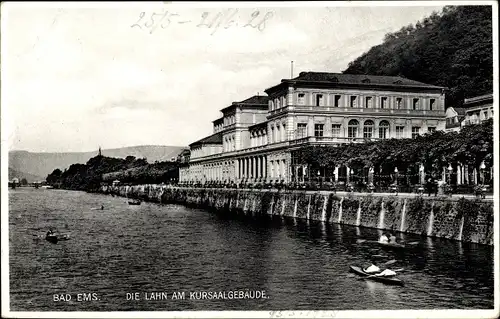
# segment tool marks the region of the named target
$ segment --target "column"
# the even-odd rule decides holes
[[[335,183],[338,183],[338,179],[339,175],[338,177],[339,168],[337,165],[334,170],[335,179]]]
[[[457,185],[461,185],[462,183],[462,166],[459,162],[457,166]]]
[[[264,159],[264,175],[266,182],[268,179],[268,174],[267,167],[268,163],[267,160],[267,156],[265,156]]]
[[[240,179],[241,177],[241,159],[237,159],[236,166],[237,164],[236,172],[237,170],[237,179]]]
[[[255,157],[255,168],[256,174],[255,172],[255,177],[257,180],[260,176],[259,171],[260,168],[259,157]]]
[[[351,175],[350,171],[350,167],[346,165],[346,172],[347,170],[346,175],[346,183],[347,185],[350,181],[350,173]]]
[[[252,180],[254,178],[253,169],[253,157],[250,157],[250,171],[249,175]]]
[[[263,179],[264,177],[265,179],[266,175],[264,175],[264,168],[265,170],[264,166],[265,164],[264,160],[264,156],[261,156],[260,159],[260,175]]]

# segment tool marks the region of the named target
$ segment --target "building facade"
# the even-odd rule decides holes
[[[462,121],[462,126],[474,124],[478,124],[483,121],[488,119],[493,118],[493,94],[487,94],[471,98],[465,99],[463,107],[465,108],[465,118],[463,122]]]
[[[182,169],[180,182],[208,182],[212,181],[225,182],[289,182],[297,178],[299,168],[292,166],[292,151],[306,145],[332,145],[344,143],[361,143],[368,140],[376,140],[392,138],[414,138],[419,135],[437,130],[445,130],[446,123],[445,102],[445,88],[431,85],[399,77],[343,74],[319,72],[301,72],[298,77],[291,79],[284,79],[278,84],[265,90],[267,96],[255,96],[222,109],[222,117],[213,122],[213,134],[190,145],[191,156],[189,166]]]

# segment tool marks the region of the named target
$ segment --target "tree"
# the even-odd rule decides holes
[[[28,182],[26,178],[22,178],[21,181],[21,185],[25,186],[26,184],[27,186]]]

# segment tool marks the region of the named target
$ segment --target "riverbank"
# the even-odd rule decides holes
[[[347,193],[342,194],[325,191],[304,191],[290,190],[286,191],[250,189],[215,189],[168,187],[164,185],[138,185],[136,186],[102,186],[100,191],[107,194],[112,194],[162,203],[173,203],[222,211],[255,215],[275,215],[349,225],[382,229],[482,244],[493,245],[493,202],[489,200],[416,196]]]

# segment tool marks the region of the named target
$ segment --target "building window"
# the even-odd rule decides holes
[[[418,127],[414,126],[413,128],[412,126],[412,138],[414,139],[418,137],[420,132],[420,127]]]
[[[323,100],[323,95],[321,94],[317,94],[316,97],[316,106],[322,106],[324,105]]]
[[[483,116],[484,120],[488,119],[488,111],[486,110],[487,111],[483,111]]]
[[[365,108],[372,108],[372,97],[366,97],[365,100]]]
[[[305,94],[303,93],[299,93],[298,96],[298,104],[300,105],[304,105],[305,103]]]
[[[282,99],[282,104],[281,102],[282,107],[286,107],[287,106],[287,102],[285,97],[280,98]]]
[[[348,138],[353,139],[354,139],[357,137],[358,133],[358,129],[359,123],[358,121],[353,119],[354,120],[350,120],[348,124]]]
[[[371,120],[366,120],[364,123],[363,133],[363,137],[367,139],[371,139],[373,134],[373,132],[374,122]]]
[[[402,104],[402,98],[397,98],[396,101],[396,108],[398,109],[402,109],[403,105]]]
[[[414,98],[413,101],[413,110],[418,110],[419,108],[419,100],[418,98]]]
[[[323,135],[324,128],[324,124],[315,124],[315,137],[322,137]]]
[[[387,139],[389,135],[389,130],[390,126],[388,122],[384,120],[385,121],[381,121],[379,125],[379,138],[382,139]]]
[[[380,107],[383,109],[387,108],[387,97],[381,97],[381,102]]]
[[[273,101],[269,101],[270,109],[272,112],[274,109],[274,102]]]
[[[282,108],[281,107],[281,103],[280,99],[276,99],[276,109]]]
[[[355,96],[351,96],[350,99],[350,107],[355,108],[353,107],[357,107],[357,97]]]
[[[404,126],[396,126],[396,138],[403,138],[404,136]]]
[[[307,123],[298,123],[297,126],[297,138],[302,138],[307,136]]]
[[[274,176],[274,161],[271,160],[270,163],[270,177],[273,178]]]
[[[270,142],[271,143],[275,142],[273,141],[274,137],[274,127],[271,127]]]
[[[335,137],[340,137],[341,128],[341,124],[332,124],[332,136]]]
[[[280,136],[281,138],[280,129],[279,123],[277,126],[276,124],[276,132],[275,130],[276,134],[275,139],[276,142],[280,142]]]
[[[428,133],[432,134],[433,133],[436,131],[436,127],[428,127]]]
[[[338,107],[340,106],[340,102],[341,96],[339,95],[335,95],[334,98],[334,107]]]
[[[429,103],[430,110],[433,110],[435,105],[435,101],[437,100],[434,99],[430,99],[430,105]]]

